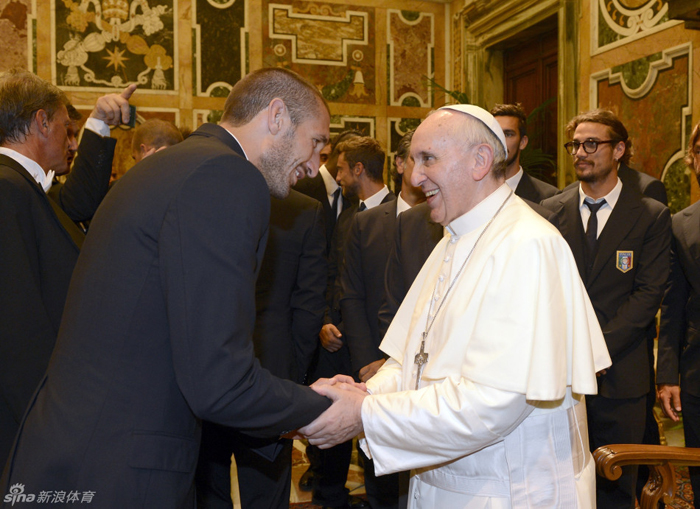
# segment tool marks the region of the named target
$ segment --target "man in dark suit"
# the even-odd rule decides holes
[[[700,329],[700,201],[673,215],[672,226],[671,273],[662,305],[656,380],[660,402],[666,415],[674,421],[679,422],[679,413],[683,411],[683,425],[686,447],[700,447]],[[697,124],[691,135],[686,161],[700,183],[700,124]],[[690,477],[696,500],[700,499],[700,467],[689,467]]]
[[[613,364],[607,371],[600,374],[598,396],[587,397],[589,437],[591,450],[610,443],[642,443],[646,419],[646,397],[649,390],[649,343],[655,338],[655,317],[669,272],[670,218],[669,210],[657,201],[641,195],[637,189],[622,183],[617,174],[618,163],[629,161],[628,134],[621,121],[607,110],[594,110],[575,117],[566,128],[573,141],[565,145],[572,155],[580,185],[544,201],[543,205],[556,213],[559,220],[559,228],[571,248],[603,332]],[[626,466],[619,481],[613,482],[598,478],[597,486],[597,507],[602,508],[635,507],[636,468]]]
[[[4,465],[25,410],[46,369],[55,343],[71,275],[85,236],[75,222],[90,219],[107,191],[116,140],[86,129],[79,146],[76,140],[78,112],[69,103],[65,94],[56,87],[28,72],[11,70],[0,81],[0,233],[0,392],[0,462]],[[88,121],[106,125],[107,116],[118,118],[121,103],[125,105],[128,115],[128,99],[136,88],[132,85],[122,94],[112,94],[99,99]],[[78,155],[64,185],[51,194],[52,174],[67,174],[77,148]]]
[[[297,179],[317,173],[319,153],[328,139],[329,111],[315,87],[293,72],[275,67],[252,72],[236,84],[227,98],[220,126],[206,123],[183,142],[142,160],[113,187],[95,216],[72,279],[57,343],[47,372],[25,416],[0,486],[4,494],[12,484],[23,483],[27,493],[42,491],[91,491],[100,507],[193,507],[194,483],[202,419],[226,425],[256,436],[275,437],[310,421],[330,404],[310,389],[273,376],[256,361],[251,340],[255,316],[255,281],[262,259],[269,227],[269,194],[283,198]]]
[[[506,172],[506,182],[517,195],[526,200],[538,204],[543,200],[560,192],[556,187],[530,176],[520,167],[520,152],[526,148],[529,141],[526,130],[527,124],[527,117],[520,103],[513,104],[498,104],[493,107],[490,112],[495,118],[503,130],[506,137],[508,152]]]
[[[426,201],[422,189],[413,187],[410,182],[414,162],[410,157],[410,142],[414,131],[410,131],[400,140],[395,157],[395,169],[400,191],[396,199],[355,215],[345,247],[345,261],[341,277],[342,296],[340,302],[341,311],[345,328],[345,341],[350,351],[352,374],[363,383],[374,375],[386,359],[379,347],[382,337],[379,332],[378,312],[383,301],[384,287],[384,274],[387,260],[392,247],[397,216],[417,204]],[[375,477],[372,461],[359,451],[363,458],[365,485],[370,506],[374,509],[399,508],[400,483],[398,474]],[[405,488],[407,493],[408,480],[406,476]]]
[[[318,332],[321,328],[325,306],[324,298],[327,276],[323,209],[318,201],[293,190],[286,199],[271,198],[269,238],[256,284],[256,317],[253,339],[256,356],[262,366],[278,377],[303,383],[318,343]],[[207,422],[203,426],[201,451],[196,475],[198,508],[232,508],[230,475],[231,453],[235,455],[242,508],[288,508],[290,499],[292,440],[281,438],[281,451],[273,461],[264,458],[254,451],[270,442],[251,439],[230,428]]]
[[[330,151],[325,162],[321,165],[317,176],[299,181],[293,188],[298,191],[319,201],[323,207],[325,213],[326,237],[326,243],[327,255],[330,248],[334,229],[339,215],[353,204],[353,200],[343,196],[341,186],[336,182],[338,153],[336,148],[339,143],[348,138],[362,135],[359,131],[347,130],[335,136],[332,141],[324,149],[330,147]]]
[[[344,337],[344,321],[340,306],[342,291],[340,276],[343,269],[346,243],[354,215],[395,199],[383,181],[383,173],[385,154],[378,142],[372,138],[354,136],[337,144],[337,181],[342,188],[344,196],[349,199],[359,199],[359,203],[343,211],[340,215],[334,231],[329,258],[329,274],[327,296],[328,308],[320,334],[321,345],[310,379],[330,378],[338,374],[352,374],[349,348]],[[346,507],[350,504],[360,508],[359,501],[348,500],[348,492],[345,487],[353,443],[350,441],[324,451],[312,446],[306,449],[318,460],[310,462],[313,472],[313,502],[326,507]]]

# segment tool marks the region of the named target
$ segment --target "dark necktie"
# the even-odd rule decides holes
[[[590,216],[587,224],[586,235],[586,242],[589,270],[592,265],[595,257],[597,245],[597,236],[598,228],[597,211],[606,203],[605,199],[597,203],[590,202],[586,200],[584,203],[590,210]]]
[[[340,194],[342,189],[339,187],[334,191],[333,195],[333,199],[331,207],[332,207],[333,215],[333,219],[337,218],[338,214],[338,209],[340,206]]]
[[[367,209],[365,202],[361,202],[358,209],[358,212],[361,212]]]

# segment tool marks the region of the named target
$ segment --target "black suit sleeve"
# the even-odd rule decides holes
[[[634,289],[629,295],[626,301],[619,306],[614,316],[602,327],[609,352],[614,364],[618,356],[642,337],[649,324],[649,317],[655,316],[663,296],[669,272],[669,255],[671,236],[671,226],[669,210],[665,207],[658,212],[657,216],[645,233],[642,251],[637,261],[638,267],[634,283]]]
[[[309,389],[275,377],[259,366],[251,340],[255,314],[255,292],[256,276],[266,241],[270,200],[259,200],[267,191],[262,182],[248,172],[242,172],[237,185],[246,190],[231,200],[230,188],[219,184],[226,181],[231,161],[212,159],[190,176],[163,218],[158,240],[159,264],[170,330],[171,352],[177,384],[193,413],[199,418],[234,427],[255,436],[272,436],[306,425],[328,407],[329,401]]]
[[[340,302],[341,312],[345,326],[344,339],[350,351],[353,374],[357,374],[361,368],[378,359],[377,358],[376,347],[373,343],[372,335],[365,305],[367,299],[365,281],[362,264],[361,248],[362,244],[360,223],[357,214],[353,220],[345,247],[345,259],[342,270],[341,277],[342,297]]]
[[[672,240],[671,259],[671,270],[661,310],[660,333],[658,343],[658,355],[656,384],[679,385],[679,362],[687,326],[686,307],[690,292],[690,286],[679,263],[677,241],[674,236]]]
[[[295,286],[291,296],[292,320],[292,334],[296,355],[299,377],[303,378],[309,368],[318,344],[318,334],[323,323],[323,319],[326,302],[324,297],[327,281],[327,274],[326,245],[324,212],[320,202],[314,212],[313,226],[307,231],[302,244],[302,253],[300,258]]]
[[[77,222],[91,220],[94,214],[108,190],[114,153],[117,139],[102,137],[88,129],[85,129],[81,140],[73,167],[64,184],[54,198],[59,205],[73,221]]]

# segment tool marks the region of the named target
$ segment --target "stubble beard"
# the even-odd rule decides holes
[[[290,151],[295,132],[291,127],[287,134],[277,143],[261,155],[259,163],[259,169],[266,181],[271,195],[276,198],[286,198],[290,192],[290,169],[294,159],[294,154]]]

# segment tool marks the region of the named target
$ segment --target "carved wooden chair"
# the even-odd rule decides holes
[[[599,447],[593,454],[598,475],[611,480],[617,480],[621,475],[621,467],[629,465],[648,465],[650,472],[649,479],[644,487],[640,505],[640,509],[656,509],[658,502],[663,498],[664,503],[670,504],[675,495],[676,489],[675,471],[671,464],[681,466],[700,466],[700,448],[690,448],[666,446],[617,444]]]

